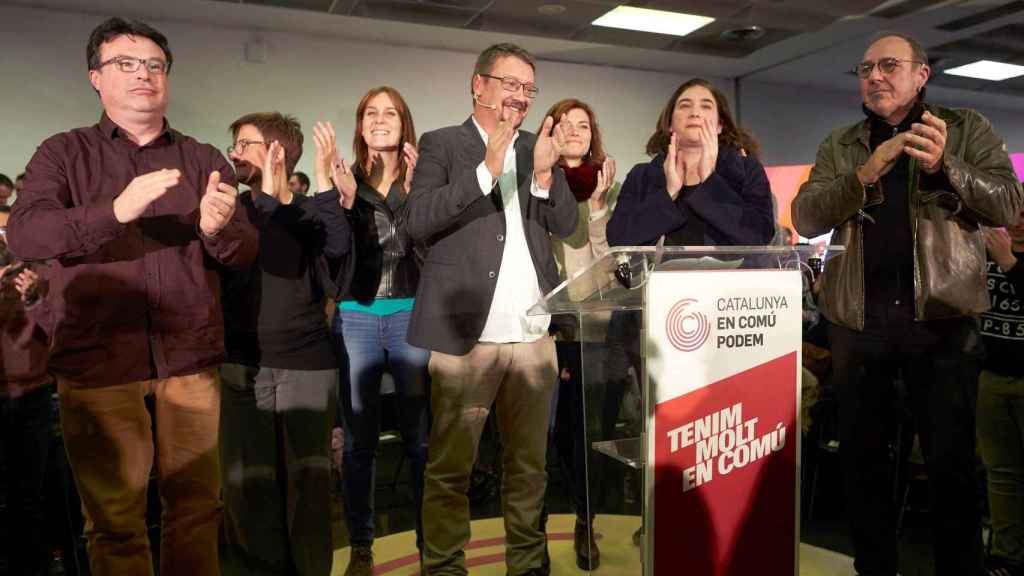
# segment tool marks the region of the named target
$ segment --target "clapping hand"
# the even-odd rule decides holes
[[[875,183],[892,169],[901,155],[906,151],[909,132],[903,132],[896,135],[877,146],[867,162],[856,170],[858,177],[863,184]]]
[[[684,183],[685,173],[685,166],[683,165],[682,158],[677,142],[677,136],[675,132],[672,132],[666,154],[666,158],[663,164],[663,169],[666,180],[666,185],[668,193],[673,200],[676,199]]]
[[[38,276],[33,270],[26,268],[15,277],[14,282],[14,286],[19,293],[23,304],[29,306],[39,299],[39,291],[40,285]]]
[[[209,177],[206,191],[200,201],[200,219],[199,226],[203,234],[209,237],[216,236],[227,224],[234,214],[238,194],[237,189],[221,181],[221,174],[217,171],[212,171]]]
[[[403,145],[402,156],[406,165],[406,170],[403,185],[403,190],[407,195],[411,190],[411,186],[413,178],[413,174],[418,158],[418,153],[414,145],[408,142]]]
[[[502,115],[497,127],[488,137],[485,159],[485,164],[493,179],[494,180],[498,179],[504,170],[504,162],[508,147],[512,141],[515,133],[515,127],[512,121],[508,119],[509,113],[515,113],[508,108],[502,110]]]
[[[597,174],[597,183],[589,201],[591,210],[595,212],[605,209],[606,204],[606,195],[611,186],[614,182],[616,167],[614,159],[610,157],[606,157],[601,168]]]
[[[534,149],[534,178],[538,186],[547,189],[550,185],[551,171],[566,150],[566,117],[564,113],[556,126],[552,117],[546,117],[543,126],[538,135]]]
[[[923,114],[921,123],[912,123],[911,132],[907,136],[903,152],[918,159],[922,170],[929,174],[935,174],[941,167],[947,135],[946,122],[927,111]]]
[[[985,242],[988,253],[997,264],[1004,272],[1008,271],[1015,266],[1017,260],[1012,251],[1012,241],[1006,229],[1002,228],[993,228],[983,227],[982,229]]]
[[[115,199],[113,203],[113,212],[118,222],[126,224],[135,220],[142,216],[151,204],[161,197],[171,188],[178,185],[183,175],[179,169],[160,169],[135,177]]]
[[[716,165],[719,149],[718,136],[713,130],[709,120],[706,116],[702,121],[700,128],[701,154],[697,169],[699,181],[702,183],[707,180],[714,171]]]
[[[338,189],[340,196],[340,203],[345,209],[350,209],[354,203],[357,187],[354,175],[344,161],[337,152],[335,130],[330,122],[317,122],[314,126],[314,140],[316,147],[315,175],[320,192],[331,189],[332,185]]]
[[[272,141],[268,147],[268,151],[264,158],[262,169],[262,181],[261,188],[262,192],[276,199],[280,196],[282,190],[278,189],[277,184],[281,179],[284,172],[284,149],[278,141]]]

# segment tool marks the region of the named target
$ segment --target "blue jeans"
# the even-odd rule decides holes
[[[384,371],[391,374],[395,382],[397,402],[397,418],[408,462],[416,512],[417,543],[422,542],[421,511],[424,470],[426,465],[429,422],[429,378],[427,369],[429,351],[407,344],[406,337],[411,312],[400,312],[385,316],[340,310],[334,317],[332,330],[338,350],[340,370],[340,414],[345,435],[342,471],[342,488],[345,501],[346,519],[352,545],[370,546],[374,537],[374,502],[375,462],[380,430],[380,386]]]

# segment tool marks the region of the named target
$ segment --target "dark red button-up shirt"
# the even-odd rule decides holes
[[[97,125],[55,135],[42,143],[26,168],[24,188],[17,198],[8,227],[10,252],[22,260],[56,259],[55,265],[49,266],[48,331],[52,338],[50,372],[86,386],[102,386],[195,373],[219,364],[225,355],[218,266],[245,267],[255,261],[259,235],[240,208],[221,232],[211,239],[199,231],[199,203],[212,170],[219,171],[224,182],[235,185],[235,174],[218,150],[173,130],[166,124],[161,136],[145,146],[137,146],[105,113]],[[113,214],[113,201],[135,177],[166,167],[182,170],[181,182],[149,206],[141,219],[121,225]]]

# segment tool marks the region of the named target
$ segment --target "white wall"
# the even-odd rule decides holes
[[[813,164],[818,146],[834,128],[864,119],[860,97],[855,87],[847,92],[825,91],[815,88],[753,82],[741,83],[740,92],[743,125],[752,130],[762,143],[765,165]],[[1010,152],[1024,152],[1024,125],[1020,112],[999,108],[972,100],[969,95],[946,90],[929,88],[928,101],[948,106],[974,108],[985,115],[1005,141]]]
[[[401,91],[412,108],[419,133],[463,121],[471,111],[467,87],[475,53],[354,42],[337,36],[266,31],[164,20],[149,20],[169,37],[176,61],[170,78],[171,104],[167,115],[175,128],[222,148],[231,140],[225,129],[238,116],[253,111],[279,110],[297,116],[308,134],[315,119],[332,120],[338,130],[343,152],[348,153],[356,104],[369,87],[389,83]],[[0,7],[0,125],[0,171],[11,176],[21,171],[40,141],[57,132],[96,122],[101,107],[86,78],[84,48],[89,32],[103,18],[96,15],[4,5]],[[608,151],[618,159],[621,177],[633,164],[647,159],[642,151],[659,111],[670,92],[688,76],[620,68],[540,61],[537,79],[542,91],[523,127],[535,131],[544,111],[559,98],[577,96],[591,103],[598,113]],[[819,143],[833,127],[862,118],[856,88],[841,92],[747,80],[741,84],[741,121],[761,140],[767,165],[811,163]],[[1024,126],[1017,111],[971,101],[971,95],[933,89],[929,98],[942,104],[973,107],[987,114],[1012,151],[1024,151]],[[260,37],[267,47],[264,64],[245,61],[245,43]],[[309,136],[299,169],[311,173],[313,146]],[[732,95],[732,82],[714,79],[726,94]],[[237,6],[236,10],[264,10],[256,6]]]
[[[156,19],[149,22],[167,35],[176,60],[170,77],[171,101],[167,118],[180,131],[223,148],[230,140],[226,127],[240,115],[256,111],[277,110],[298,116],[308,137],[299,169],[312,175],[312,123],[317,120],[331,120],[338,131],[342,153],[349,152],[356,104],[368,88],[382,84],[394,85],[410,104],[419,133],[466,120],[472,109],[467,87],[476,54],[349,42],[337,37],[233,29]],[[102,18],[94,15],[0,6],[0,76],[3,80],[0,99],[0,171],[12,176],[23,169],[39,142],[54,133],[95,123],[102,112],[86,76],[85,45],[90,31]],[[589,102],[597,111],[608,151],[617,158],[622,176],[633,163],[646,160],[643,150],[658,111],[684,76],[625,69],[540,61],[536,78],[542,91],[523,127],[535,131],[545,110],[558,99],[575,96]],[[265,63],[245,62],[244,43],[258,36],[267,43]]]

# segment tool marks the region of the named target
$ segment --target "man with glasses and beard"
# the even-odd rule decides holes
[[[432,421],[423,502],[424,564],[428,575],[467,575],[464,550],[470,535],[467,488],[482,428],[492,403],[496,405],[498,426],[503,440],[504,476],[502,483],[506,532],[506,561],[509,575],[548,574],[550,570],[544,528],[543,501],[547,477],[545,469],[550,400],[556,380],[555,345],[547,333],[550,317],[527,317],[525,312],[560,280],[550,246],[550,233],[565,238],[574,231],[578,215],[575,199],[557,162],[565,147],[565,135],[559,119],[546,118],[539,137],[518,129],[537,94],[534,57],[518,46],[498,43],[479,55],[470,83],[474,112],[463,124],[424,134],[407,207],[408,229],[413,239],[430,246],[422,271],[408,337],[410,344],[431,350],[430,360]]]
[[[310,179],[305,173],[298,171],[294,171],[288,180],[288,186],[292,194],[303,195],[303,196],[307,195],[310,187]]]
[[[159,573],[166,575],[218,574],[218,532],[221,508],[217,446],[221,390],[216,369],[225,355],[218,266],[245,267],[254,262],[258,235],[241,210],[237,212],[233,170],[218,151],[171,128],[165,118],[172,56],[165,35],[143,23],[111,18],[92,31],[86,50],[89,78],[105,111],[96,125],[59,134],[42,143],[26,169],[25,185],[13,210],[8,232],[10,251],[22,261],[54,259],[47,273],[53,329],[49,369],[57,378],[65,448],[83,505],[91,571],[94,575],[153,574],[145,517],[147,484],[156,455],[162,511]],[[153,400],[155,428],[145,402],[148,396]]]
[[[896,575],[898,542],[894,520],[887,430],[895,371],[901,371],[929,475],[937,575],[970,576],[982,574],[982,552],[975,468],[975,406],[982,351],[975,316],[990,306],[985,284],[986,256],[981,226],[1004,226],[1014,221],[1024,202],[1024,197],[1002,142],[987,119],[974,110],[939,107],[923,100],[930,70],[924,49],[913,38],[888,32],[873,40],[855,71],[859,77],[866,120],[835,130],[821,145],[811,174],[792,204],[793,221],[799,234],[811,238],[835,229],[833,240],[847,249],[827,264],[821,281],[820,310],[830,320],[833,369],[839,391],[841,451],[857,573],[863,576]]]

